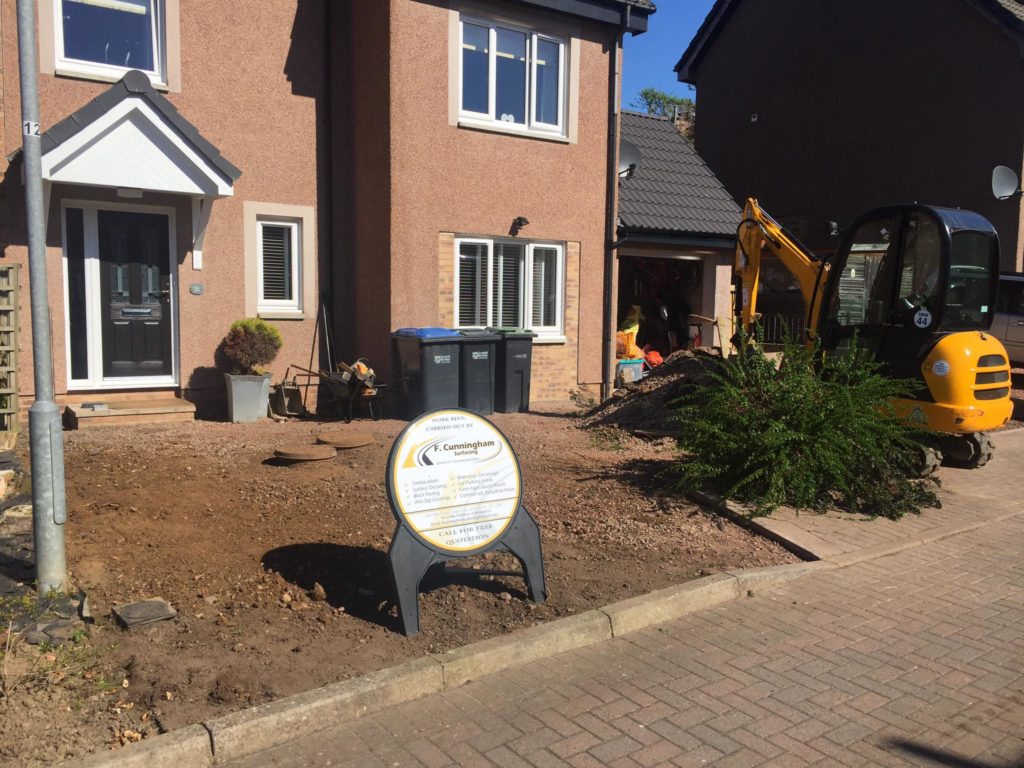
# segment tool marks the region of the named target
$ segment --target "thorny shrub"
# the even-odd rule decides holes
[[[915,382],[888,378],[855,340],[850,350],[823,355],[792,340],[786,344],[778,365],[765,354],[760,344],[740,344],[741,353],[724,363],[714,375],[714,384],[676,401],[677,417],[684,424],[679,442],[687,457],[681,464],[681,484],[687,488],[702,488],[752,505],[754,515],[768,514],[781,505],[821,511],[831,508],[895,519],[937,504],[936,480],[916,478],[920,453],[913,437],[917,429],[897,418],[893,400],[915,390]]]

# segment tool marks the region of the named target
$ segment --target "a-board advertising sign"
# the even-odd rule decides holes
[[[410,422],[391,447],[386,470],[386,483],[389,500],[397,525],[389,553],[405,634],[418,633],[418,586],[429,566],[497,549],[512,552],[522,563],[531,598],[541,602],[546,596],[538,527],[522,504],[522,476],[517,457],[505,435],[487,419],[464,409],[443,409],[427,413]]]

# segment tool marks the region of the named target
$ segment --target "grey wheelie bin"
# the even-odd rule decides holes
[[[405,418],[412,419],[430,410],[459,407],[460,336],[449,328],[423,328],[404,328],[392,333],[393,357],[403,396]]]

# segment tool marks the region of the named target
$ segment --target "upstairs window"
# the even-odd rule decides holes
[[[562,246],[517,241],[465,238],[457,241],[456,308],[457,326],[461,328],[497,326],[529,328],[542,336],[560,336],[563,332],[564,263]]]
[[[565,135],[566,45],[563,38],[465,17],[461,22],[461,65],[460,121],[558,135]]]
[[[100,79],[117,80],[128,70],[136,69],[147,73],[154,83],[166,83],[165,68],[164,0],[51,0],[56,3],[55,42],[58,72]]]

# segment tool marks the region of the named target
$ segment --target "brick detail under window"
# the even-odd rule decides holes
[[[564,310],[564,343],[534,344],[531,377],[531,400],[537,401],[552,400],[568,400],[570,390],[577,386],[578,358],[580,280],[580,243],[568,242],[565,251],[565,268],[566,290]],[[455,296],[455,234],[442,232],[438,238],[438,310],[439,325],[452,328],[455,324],[454,308]]]

